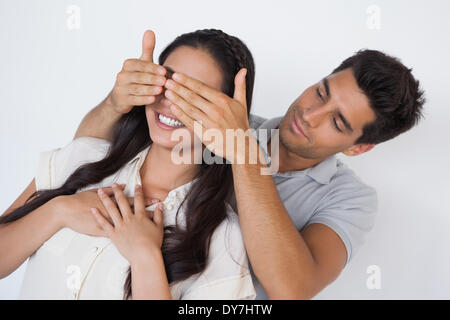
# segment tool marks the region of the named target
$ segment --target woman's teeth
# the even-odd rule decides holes
[[[184,124],[176,120],[165,116],[161,114],[159,114],[158,117],[159,121],[164,124],[170,126],[175,127],[179,127],[184,126]]]

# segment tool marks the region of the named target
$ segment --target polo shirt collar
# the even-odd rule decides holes
[[[303,170],[292,171],[274,174],[277,176],[284,176],[291,177],[295,176],[306,175],[310,177],[320,184],[328,184],[337,171],[338,160],[335,154],[330,156],[314,166]],[[276,129],[279,125],[283,117],[277,117],[270,119],[266,120],[258,129],[265,129],[270,131],[266,134],[268,135],[271,134],[270,129]],[[258,137],[258,131],[257,134]]]
[[[337,159],[335,155],[332,155],[319,163],[313,167],[304,170],[306,175],[310,176],[312,178],[316,181],[322,184],[329,184],[332,178],[337,172]]]

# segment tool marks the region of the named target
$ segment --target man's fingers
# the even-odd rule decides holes
[[[170,109],[172,112],[177,118],[180,121],[188,128],[192,130],[194,129],[194,119],[193,119],[186,113],[185,113],[183,109],[176,105],[172,104],[170,107]]]
[[[128,95],[127,98],[127,103],[132,106],[144,106],[146,105],[155,103],[156,99],[156,96],[140,96]]]
[[[209,115],[210,117],[215,118],[211,113],[214,113],[217,108],[212,104],[191,90],[183,86],[172,80],[167,80],[165,86],[168,89],[174,92],[185,101],[198,108],[204,113]],[[171,101],[176,104],[177,104],[177,101]]]
[[[147,85],[163,86],[166,80],[164,76],[156,74],[151,72],[131,71],[126,70],[120,72],[118,76],[118,83],[121,85],[132,83]]]
[[[209,87],[205,84],[200,81],[183,74],[177,72],[172,75],[172,79],[173,79],[178,83],[185,87],[190,89],[202,97],[209,101],[216,103],[221,99],[228,96],[223,93]]]
[[[156,40],[154,32],[151,30],[146,30],[143,36],[142,45],[142,53],[140,58],[141,60],[153,62],[153,53],[155,46]]]
[[[144,85],[138,84],[130,84],[128,87],[128,93],[132,95],[141,96],[149,96],[158,95],[162,93],[163,89],[161,86]]]
[[[197,121],[201,121],[204,124],[209,124],[210,122],[208,115],[199,109],[195,107],[190,103],[185,100],[176,93],[173,91],[169,89],[165,91],[165,97],[169,100],[174,104],[181,108],[184,112],[184,113],[189,115],[190,118]]]
[[[236,74],[235,78],[235,82],[234,99],[238,101],[247,109],[246,92],[246,78],[247,69],[243,68]]]
[[[165,76],[166,74],[166,69],[163,67],[157,64],[152,63],[152,62],[145,61],[138,59],[130,58],[125,60],[122,67],[122,71],[127,72],[140,72],[151,73],[156,75]]]

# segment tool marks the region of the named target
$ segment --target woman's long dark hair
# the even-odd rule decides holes
[[[186,207],[186,225],[185,230],[176,225],[166,227],[162,248],[165,266],[169,283],[186,279],[195,274],[202,272],[206,267],[211,237],[214,231],[227,216],[226,203],[232,194],[233,182],[230,164],[209,164],[203,163],[195,181],[182,202]],[[112,143],[105,158],[99,161],[82,165],[74,171],[60,188],[54,189],[39,190],[32,194],[23,205],[5,216],[0,217],[0,224],[11,222],[21,218],[57,196],[75,194],[80,188],[97,183],[116,172],[125,165],[137,154],[151,144],[146,116],[144,107],[134,107],[129,113],[123,115],[114,126]],[[255,69],[253,58],[246,45],[239,39],[216,29],[207,29],[184,34],[178,37],[164,49],[159,58],[159,64],[163,64],[169,55],[176,49],[182,46],[186,46],[203,50],[211,55],[219,65],[223,74],[222,91],[232,97],[234,90],[234,77],[241,68],[247,68],[246,82],[248,113],[250,110],[254,83]],[[124,299],[129,299],[131,295],[131,273],[128,269],[128,276],[124,286]]]

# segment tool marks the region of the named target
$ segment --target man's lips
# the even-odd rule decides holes
[[[302,135],[307,139],[309,140],[308,136],[305,133],[301,126],[299,125],[297,117],[295,112],[294,111],[294,116],[293,118],[292,125],[294,129],[297,133]]]

